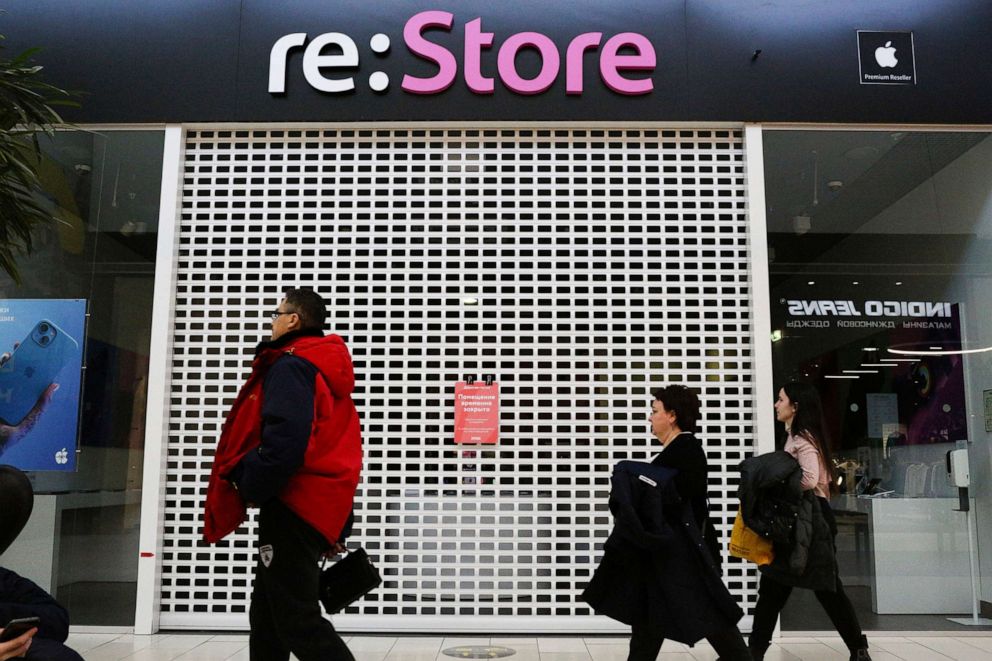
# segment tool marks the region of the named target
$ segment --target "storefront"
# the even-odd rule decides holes
[[[991,342],[981,284],[989,278],[992,71],[982,62],[963,73],[968,38],[982,39],[992,11],[976,1],[932,10],[906,2],[888,8],[768,7],[756,2],[641,2],[616,9],[581,2],[564,17],[557,7],[488,5],[373,7],[358,4],[162,3],[136,11],[119,2],[65,13],[46,1],[9,9],[0,26],[12,46],[47,45],[40,59],[54,83],[88,92],[72,119],[85,127],[52,140],[53,208],[79,220],[24,266],[25,286],[3,285],[7,299],[86,299],[89,313],[76,470],[32,474],[50,514],[33,529],[38,544],[55,542],[55,557],[40,559],[25,547],[20,566],[44,573],[79,625],[135,626],[135,630],[245,628],[254,555],[252,524],[214,547],[199,540],[202,499],[219,428],[284,289],[314,285],[331,304],[331,327],[349,341],[359,376],[365,459],[355,536],[384,572],[383,586],[334,620],[353,631],[623,631],[578,600],[612,525],[607,505],[610,470],[617,460],[653,456],[646,420],[652,386],[681,381],[700,389],[712,469],[710,499],[726,536],[736,510],[736,465],[744,457],[776,447],[771,398],[784,379],[814,380],[824,397],[841,474],[841,567],[866,621],[898,629],[890,613],[927,614],[930,629],[947,614],[971,612],[965,519],[939,462],[951,446],[969,449],[980,564],[992,565],[984,523],[992,509],[984,402]],[[492,379],[500,401],[496,444],[455,444],[456,383]],[[727,559],[724,578],[744,607],[753,607],[757,582],[753,567]],[[812,604],[782,627],[804,630],[820,627]]]

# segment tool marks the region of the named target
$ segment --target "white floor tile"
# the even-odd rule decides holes
[[[243,642],[247,644],[249,640],[249,634],[217,634],[210,638],[210,642]]]
[[[905,661],[946,661],[953,658],[939,653],[931,649],[912,642],[906,642],[904,643],[886,643],[883,651]],[[872,651],[873,658],[874,660],[874,651]]]
[[[356,650],[352,648],[351,650],[353,655],[357,661],[384,661],[386,657],[388,650]]]
[[[548,652],[540,651],[540,661],[591,661],[591,658],[588,652]],[[513,657],[510,657],[509,661],[512,661]]]
[[[177,659],[184,661],[224,661],[248,646],[247,642],[229,641],[218,641],[210,640],[177,657]]]
[[[428,653],[432,653],[436,656],[440,650],[444,639],[441,637],[405,637],[397,639],[390,651],[390,655],[400,653],[415,653],[419,654]]]
[[[120,637],[120,634],[88,633],[71,633],[66,642],[67,645],[78,652],[82,652],[99,646],[112,641]]]
[[[466,636],[462,637],[445,637],[442,642],[441,649],[446,649],[454,647],[487,646],[490,644],[490,637],[482,636]]]
[[[909,639],[915,643],[935,651],[958,661],[992,661],[992,653],[967,644],[957,639],[948,637],[918,637],[914,636]]]
[[[566,653],[571,654],[575,653],[588,655],[588,650],[583,638],[559,637],[555,638],[538,638],[538,648],[542,655],[549,653]]]
[[[87,661],[119,661],[133,655],[137,650],[126,644],[120,644],[113,642],[88,650],[76,650]]]
[[[357,651],[378,651],[387,652],[394,646],[398,639],[395,637],[382,636],[384,637],[366,636],[354,636],[347,644],[349,648],[353,653]]]
[[[591,644],[587,645],[588,651],[592,661],[625,661],[629,652],[629,643],[623,643],[621,644]],[[513,661],[511,659],[506,661]]]
[[[766,661],[800,661],[797,656],[782,648],[775,644],[772,644],[766,652],[764,659]]]
[[[490,644],[500,646],[510,647],[515,649],[518,647],[537,647],[538,643],[538,639],[535,637],[522,637],[504,636],[502,637],[494,637],[490,639]]]
[[[874,636],[867,634],[869,642],[870,651],[879,650],[892,652],[891,647],[898,646],[913,645],[912,641],[904,637],[892,637]]]
[[[630,636],[611,636],[609,637],[584,637],[583,639],[587,646],[596,645],[613,645],[618,644],[629,645]]]
[[[973,636],[965,637],[963,636],[957,639],[966,644],[988,652],[992,652],[992,637],[984,637],[986,636],[978,637]]]
[[[143,648],[124,658],[128,661],[173,661],[187,650],[179,650],[175,648],[152,646]],[[86,660],[89,661],[89,656]]]
[[[529,637],[506,635],[490,638],[482,636],[386,636],[356,635],[344,636],[358,661],[457,661],[442,654],[442,650],[450,647],[495,645],[513,648],[517,653],[504,661],[626,661],[630,639],[624,636]],[[190,634],[172,633],[144,636],[125,634],[73,633],[67,642],[88,661],[249,661],[248,635],[244,633]],[[934,634],[882,636],[868,632],[873,661],[992,661],[992,635],[960,636]],[[848,657],[844,644],[836,634],[826,633],[821,636],[782,638],[774,642],[765,657],[766,661],[846,661]],[[666,640],[657,661],[715,661],[716,655],[705,640],[692,648]]]
[[[842,653],[820,642],[800,643],[781,641],[778,646],[784,650],[804,661],[847,661],[849,657],[849,653]]]
[[[435,661],[439,658],[438,653],[426,651],[424,652],[402,652],[390,651],[385,657],[384,661]],[[451,659],[455,661],[452,657],[442,656],[441,659]]]

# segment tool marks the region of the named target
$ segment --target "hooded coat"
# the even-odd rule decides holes
[[[749,528],[773,542],[774,562],[759,567],[762,573],[782,584],[817,590],[832,591],[836,589],[837,570],[833,536],[830,526],[813,491],[801,489],[802,469],[793,456],[783,450],[745,459],[740,465],[741,476],[738,491],[743,521]]]
[[[362,461],[359,417],[351,397],[354,387],[354,373],[348,350],[340,336],[305,331],[290,333],[274,341],[259,344],[250,375],[238,395],[226,419],[216,451],[207,492],[204,519],[204,538],[213,544],[238,528],[246,518],[246,501],[258,505],[271,495],[277,497],[330,543],[338,541],[350,517]],[[290,385],[296,393],[312,394],[312,400],[273,403],[286,397]],[[305,448],[298,441],[305,436]],[[273,383],[277,372],[281,381]]]
[[[675,486],[676,470],[633,461],[620,461],[613,471],[610,508],[615,518],[614,529],[604,545],[604,557],[581,597],[598,612],[630,625],[648,627],[659,636],[691,645],[736,623],[744,615],[724,584],[695,520],[691,506],[681,500]]]

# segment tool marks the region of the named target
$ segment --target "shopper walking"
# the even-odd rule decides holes
[[[672,385],[652,391],[651,431],[663,448],[648,466],[637,462],[620,462],[615,471],[610,506],[618,521],[606,545],[606,554],[583,597],[598,611],[632,625],[628,661],[655,661],[665,638],[692,644],[705,637],[723,661],[749,661],[750,653],[735,623],[743,615],[719,574],[719,545],[707,507],[708,463],[702,444],[694,435],[701,405],[695,392],[682,385]]]
[[[821,402],[817,390],[809,384],[789,382],[780,389],[774,406],[777,420],[784,424],[787,436],[784,451],[796,458],[802,473],[801,486],[802,490],[812,490],[829,529],[829,539],[811,541],[817,547],[809,551],[809,558],[825,550],[833,560],[832,573],[833,585],[813,591],[849,649],[851,661],[870,661],[867,640],[863,633],[854,608],[846,593],[836,568],[836,522],[828,501],[831,491],[835,489],[834,469],[828,440],[825,434]],[[811,587],[810,571],[797,576],[781,569],[781,563],[774,562],[761,567],[762,572],[749,645],[753,659],[762,660],[770,642],[777,619],[794,587]],[[789,554],[790,549],[775,545],[776,560]]]
[[[327,314],[323,298],[309,289],[289,290],[272,315],[271,340],[258,344],[251,373],[228,414],[214,460],[206,502],[204,537],[214,543],[239,527],[246,517],[246,507],[258,507],[258,552],[249,617],[251,630],[249,644],[251,661],[286,661],[292,652],[301,661],[353,661],[352,655],[329,621],[322,617],[318,601],[319,561],[323,555],[343,550],[343,542],[350,530],[352,508],[362,460],[359,417],[351,398],[355,376],[348,351],[341,337],[322,333]]]

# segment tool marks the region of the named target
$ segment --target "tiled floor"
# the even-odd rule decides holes
[[[507,646],[517,651],[505,661],[626,661],[627,639],[620,637],[558,637],[552,638],[520,637],[397,637],[363,636],[345,636],[357,661],[441,661],[452,658],[443,654],[442,650],[457,646],[482,645]],[[124,659],[131,661],[245,661],[249,660],[246,635],[224,634],[161,634],[150,636],[92,633],[73,633],[67,642],[88,661],[113,661]],[[871,657],[876,661],[992,661],[992,635],[908,635],[900,631],[898,635],[870,634]],[[845,661],[849,656],[838,636],[781,638],[766,655],[767,661]],[[691,648],[666,641],[658,661],[715,661],[716,655],[706,644]]]

